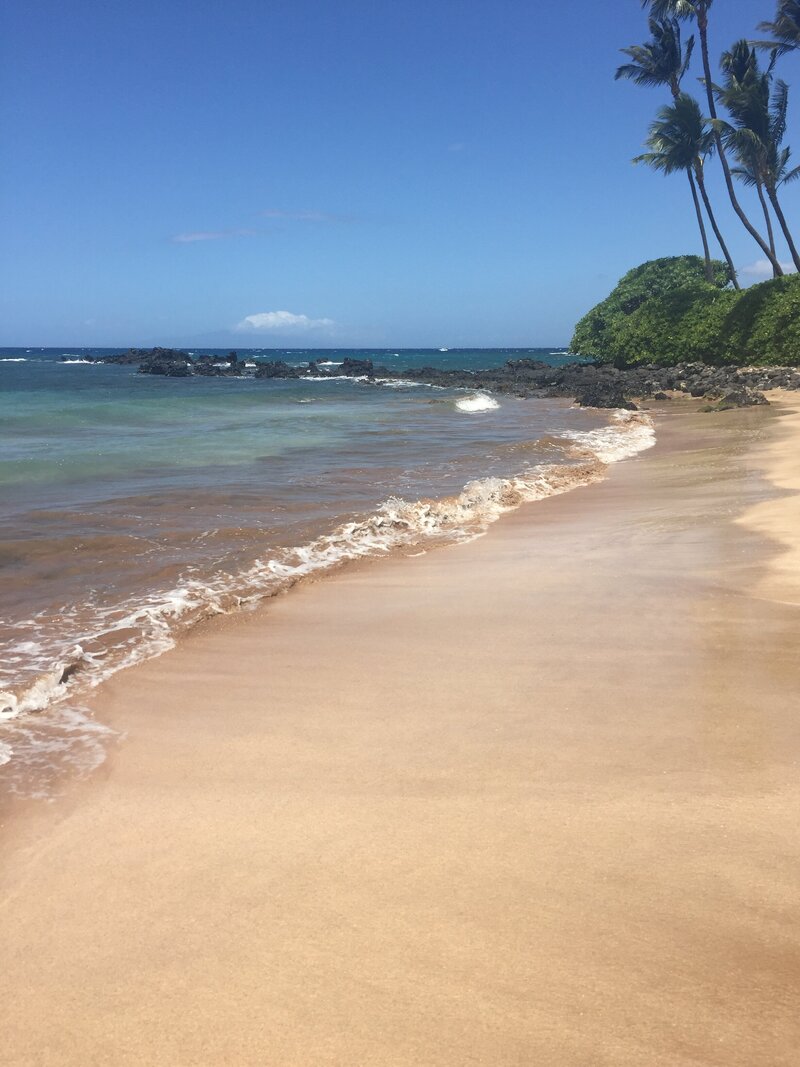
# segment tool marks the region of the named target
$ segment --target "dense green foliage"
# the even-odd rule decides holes
[[[576,355],[619,365],[649,362],[672,364],[684,361],[701,361],[706,363],[800,365],[800,276],[783,276],[738,292],[727,287],[729,270],[723,262],[713,261],[715,284],[705,280],[705,263],[700,256],[682,256],[649,261],[627,273],[609,296],[578,322],[570,347]]]

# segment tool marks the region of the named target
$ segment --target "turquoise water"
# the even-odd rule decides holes
[[[185,629],[209,614],[256,602],[310,573],[360,556],[474,536],[518,498],[535,497],[544,471],[575,462],[570,442],[605,425],[605,417],[556,401],[491,398],[411,383],[383,386],[347,380],[170,379],[136,374],[136,368],[78,362],[99,349],[0,350],[0,692],[0,773],[18,790],[22,774],[57,775],[64,762],[96,761],[102,751],[97,728],[81,711],[81,696],[113,672],[169,648]],[[294,362],[368,357],[395,370],[424,364],[478,369],[525,356],[563,363],[566,354],[547,350],[335,352],[261,350],[245,355]]]

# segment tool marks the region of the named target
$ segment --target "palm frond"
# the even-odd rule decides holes
[[[690,66],[691,60],[695,45],[695,39],[694,35],[690,35],[686,42],[684,59],[680,69],[678,81],[682,80]]]
[[[698,10],[701,6],[710,7],[710,0],[672,0],[641,0],[643,8],[648,7],[654,17],[659,18],[671,17],[681,19],[690,19],[696,17]]]
[[[650,39],[643,44],[634,44],[619,50],[632,61],[622,65],[615,72],[615,80],[623,79],[632,80],[635,84],[647,86],[669,85],[675,93],[689,65],[694,44],[693,36],[687,43],[685,51],[682,45],[680,25],[676,19],[656,19],[651,17],[648,21]]]
[[[757,47],[770,49],[776,58],[800,48],[800,0],[778,0],[775,19],[771,21],[763,21],[758,24],[758,30],[767,34],[773,39],[769,41],[755,42]]]
[[[754,187],[760,183],[757,177],[748,169],[744,167],[732,167],[730,170],[731,174],[735,176],[747,187]]]
[[[776,83],[772,101],[770,119],[770,132],[772,140],[777,144],[781,143],[785,134],[787,117],[789,88],[786,82],[780,79]]]

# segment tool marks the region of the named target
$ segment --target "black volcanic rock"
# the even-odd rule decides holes
[[[177,350],[156,348],[145,354],[140,363],[138,373],[143,374],[160,375],[172,377],[189,377],[193,372],[193,361],[187,353]]]
[[[362,360],[346,357],[339,368],[337,368],[339,374],[351,376],[373,375],[373,361],[368,359]]]
[[[623,393],[621,384],[614,382],[596,382],[587,385],[576,392],[574,399],[579,406],[599,408],[637,410],[637,405],[627,399]]]
[[[762,390],[778,388],[800,391],[800,368],[761,366],[752,367],[716,366],[699,363],[683,363],[671,366],[636,364],[626,367],[575,361],[558,367],[533,359],[524,358],[508,361],[505,365],[478,370],[426,367],[398,371],[374,366],[371,360],[346,357],[340,366],[330,369],[313,360],[304,367],[291,366],[284,361],[259,362],[253,370],[232,351],[227,357],[202,355],[193,360],[186,351],[156,348],[148,350],[132,349],[117,356],[101,357],[100,362],[124,365],[139,363],[141,373],[179,377],[195,375],[214,377],[247,375],[260,379],[295,379],[313,376],[347,376],[371,381],[407,379],[433,386],[477,389],[518,397],[556,397],[574,400],[584,406],[633,408],[633,399],[666,398],[667,394],[680,392],[717,401],[719,406],[712,409],[767,403]]]
[[[171,351],[159,349],[145,350],[132,348],[121,354],[99,357],[97,361],[105,364],[128,365],[136,365],[141,364],[143,360],[160,351]]]
[[[259,363],[256,369],[254,377],[258,379],[267,379],[271,378],[286,379],[297,378],[305,376],[307,372],[303,372],[300,368],[290,366],[284,361],[271,361]]]
[[[764,405],[769,403],[763,393],[746,387],[728,390],[718,399],[718,410],[724,410],[734,408]]]

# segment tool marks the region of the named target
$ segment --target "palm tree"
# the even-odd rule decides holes
[[[714,283],[714,274],[704,222],[697,190],[696,174],[702,175],[702,161],[713,151],[714,135],[706,126],[697,101],[687,93],[680,93],[673,104],[662,107],[657,114],[656,120],[651,124],[646,142],[649,151],[636,157],[634,163],[645,163],[653,169],[667,175],[682,171],[687,174],[703,246],[707,281]]]
[[[688,39],[684,48],[681,41],[680,23],[677,18],[661,19],[649,18],[648,23],[652,39],[642,45],[634,45],[620,50],[633,61],[618,67],[614,80],[623,78],[631,80],[637,85],[652,86],[668,86],[676,102],[681,96],[680,84],[690,64],[694,46],[694,35]],[[695,178],[713,230],[728,265],[734,288],[740,288],[732,258],[718,226],[707,192],[704,179],[703,158],[698,156],[694,166]]]
[[[800,48],[800,0],[778,0],[776,15],[774,21],[762,21],[757,27],[760,31],[771,34],[772,41],[756,42],[757,46],[770,49],[773,53],[773,57],[778,57]]]
[[[775,91],[768,107],[769,127],[764,164],[764,183],[769,199],[785,237],[796,270],[800,271],[800,258],[777,195],[778,188],[800,177],[800,167],[790,168],[791,148],[781,146],[786,128],[786,115],[788,104],[788,85],[780,79],[776,84]]]
[[[717,119],[710,65],[708,42],[708,14],[714,0],[641,0],[642,7],[649,7],[652,17],[659,19],[676,18],[686,20],[694,19],[697,25],[700,42],[705,84],[709,110],[712,121],[712,133],[722,169],[731,205],[745,228],[766,255],[776,275],[783,274],[781,266],[771,248],[751,222],[739,203],[721,135],[713,120]]]
[[[682,46],[680,24],[677,19],[659,19],[651,18],[647,21],[652,39],[642,45],[633,45],[619,50],[633,61],[620,66],[615,73],[615,80],[628,79],[641,86],[655,86],[668,85],[675,99],[680,93],[680,83],[689,66],[694,46],[694,36],[689,37],[684,50]]]
[[[769,215],[764,198],[765,190],[787,242],[796,268],[800,271],[800,259],[777,195],[779,186],[795,179],[800,172],[789,169],[790,149],[781,147],[786,128],[786,116],[788,105],[788,86],[782,81],[777,82],[773,94],[770,73],[759,69],[756,51],[746,40],[739,40],[721,58],[721,68],[725,76],[723,85],[714,89],[716,96],[730,114],[734,124],[718,120],[715,124],[727,146],[734,152],[741,166],[733,171],[746,184],[755,185],[768,223]],[[770,228],[770,241],[774,255],[774,240]]]
[[[776,254],[776,248],[771,218],[764,192],[763,179],[759,164],[753,152],[746,150],[750,147],[743,144],[733,146],[728,140],[727,147],[733,147],[739,161],[739,165],[731,168],[731,173],[745,185],[749,187],[755,188],[763,211],[770,247],[773,253]]]

